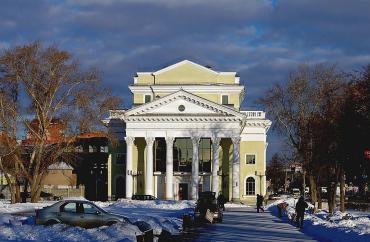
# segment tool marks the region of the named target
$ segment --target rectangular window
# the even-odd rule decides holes
[[[187,172],[191,172],[192,152],[192,140],[189,138],[176,138],[173,149],[174,165],[174,171]]]
[[[246,154],[246,164],[255,164],[255,155],[253,154]]]
[[[147,95],[147,93],[144,97],[144,103],[148,103],[151,102],[151,95]]]
[[[126,163],[126,154],[124,153],[117,153],[116,156],[116,164],[118,165],[122,165]]]
[[[228,99],[228,95],[222,95],[222,104],[225,105],[229,104]]]
[[[108,146],[100,146],[100,152],[104,153],[108,153]]]
[[[200,164],[199,169],[200,172],[211,172],[211,139],[207,138],[204,138],[200,140],[199,149],[199,160]]]

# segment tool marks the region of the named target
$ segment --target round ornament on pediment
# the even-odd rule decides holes
[[[185,106],[183,105],[179,105],[178,108],[179,111],[181,112],[185,111]]]

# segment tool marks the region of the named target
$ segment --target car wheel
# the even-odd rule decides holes
[[[59,222],[55,220],[50,220],[46,222],[45,225],[48,226],[56,224],[60,223]]]

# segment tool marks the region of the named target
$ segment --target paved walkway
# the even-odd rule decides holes
[[[198,229],[193,236],[192,241],[232,241],[236,242],[243,241],[317,241],[304,234],[291,224],[283,222],[278,218],[270,214],[268,211],[263,213],[256,213],[255,209],[251,208],[227,208],[227,210],[224,214],[224,221],[220,224],[207,225]]]

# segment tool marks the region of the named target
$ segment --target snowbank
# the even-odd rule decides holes
[[[135,241],[136,234],[141,234],[136,226],[129,224],[118,224],[108,227],[104,226],[99,228],[87,229],[59,224],[51,226],[44,226],[36,225],[33,217],[27,214],[34,213],[35,209],[39,209],[46,206],[50,206],[53,202],[12,204],[0,202],[0,241],[7,240],[26,240],[49,241]],[[144,221],[152,227],[155,235],[159,235],[164,229],[174,235],[180,233],[182,229],[182,217],[184,213],[193,214],[194,201],[163,201],[159,200],[149,201],[142,201],[122,199],[117,202],[96,202],[97,205],[109,212],[123,215],[129,218],[131,222]]]
[[[306,212],[304,222],[304,227],[303,232],[312,236],[321,241],[354,241],[358,242],[363,241],[370,241],[370,213],[366,212],[360,212],[352,213],[350,212],[344,213],[337,211],[332,215],[325,210],[322,210],[315,213],[310,212],[310,207],[312,210],[313,205],[309,203],[309,208]],[[295,213],[295,205],[298,200],[299,199],[289,198],[287,199],[279,200],[267,206],[268,210],[277,216],[277,204],[285,201],[288,205],[286,210],[287,216],[282,218],[287,222],[292,218]],[[291,221],[289,222],[293,223],[295,222]]]
[[[107,203],[97,202],[97,205],[101,206],[106,210],[113,213],[121,214],[129,218],[131,222],[142,221],[149,223],[152,228],[155,235],[159,235],[163,229],[173,234],[178,234],[182,229],[182,218],[183,214],[192,214],[195,203],[194,201],[182,200],[184,201],[175,201],[171,200],[167,201],[159,200],[144,201],[134,200],[122,199],[114,203]]]
[[[251,207],[245,204],[239,203],[226,203],[225,206],[225,208],[236,208],[247,207]]]

